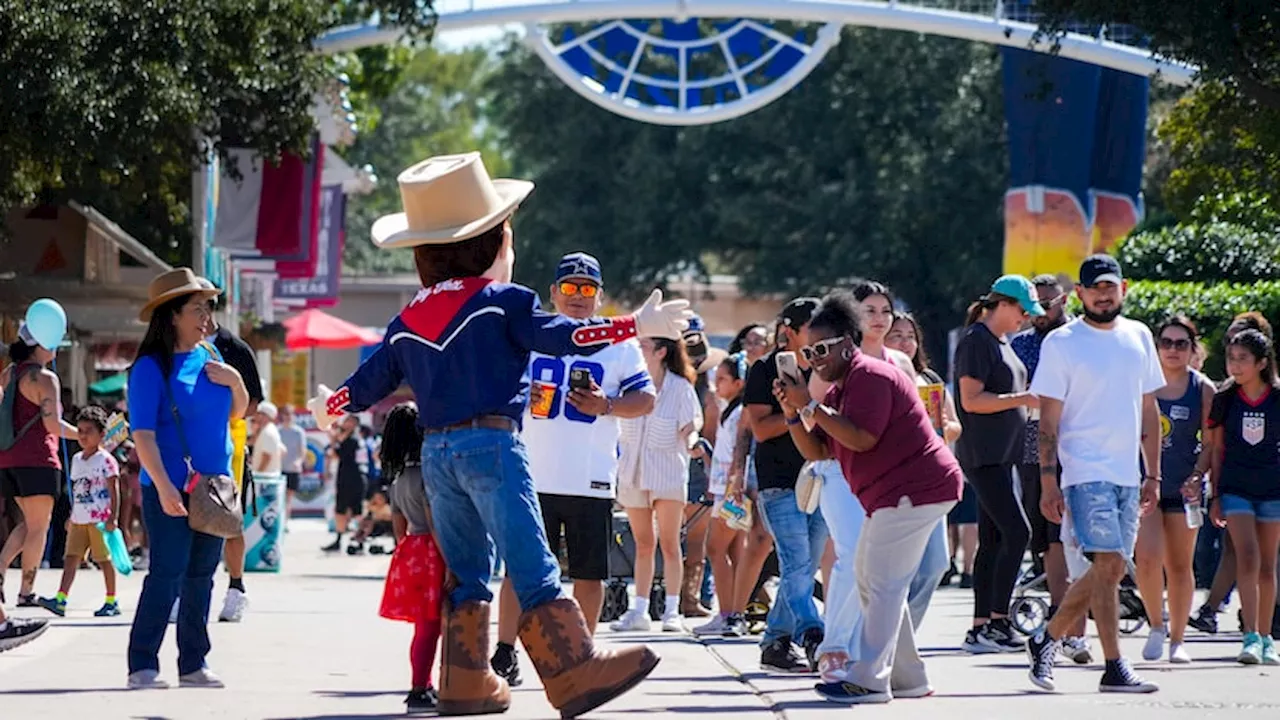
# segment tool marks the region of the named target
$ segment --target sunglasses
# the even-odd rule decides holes
[[[595,298],[599,292],[599,287],[592,284],[579,284],[571,282],[562,282],[557,285],[559,293],[566,296],[580,295],[585,298]]]
[[[1185,338],[1175,339],[1164,337],[1159,339],[1159,348],[1166,350],[1170,350],[1185,351],[1190,349],[1192,344],[1190,340]]]
[[[1052,311],[1063,303],[1064,296],[1060,295],[1052,299],[1039,302],[1040,306],[1047,312]]]
[[[811,362],[816,359],[822,359],[827,357],[832,353],[833,349],[845,341],[844,337],[831,338],[813,343],[812,345],[801,348],[800,351],[806,362]]]

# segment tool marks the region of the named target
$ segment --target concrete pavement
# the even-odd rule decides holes
[[[285,571],[278,575],[250,575],[245,582],[253,603],[242,625],[213,624],[210,665],[228,684],[227,690],[124,691],[125,653],[132,608],[142,581],[139,572],[121,583],[123,618],[98,619],[91,616],[101,601],[101,577],[91,571],[79,574],[68,614],[36,642],[0,656],[0,718],[191,719],[207,718],[357,720],[402,716],[409,675],[407,655],[412,628],[377,617],[387,557],[325,556],[317,550],[326,539],[319,521],[299,521],[286,539]],[[1136,663],[1140,672],[1161,685],[1161,693],[1144,696],[1099,695],[1096,689],[1101,667],[1059,666],[1060,695],[1031,693],[1024,655],[968,656],[958,651],[973,598],[968,591],[940,590],[920,633],[937,693],[933,698],[851,709],[822,702],[812,692],[813,677],[779,677],[760,672],[755,639],[698,641],[687,635],[616,636],[604,629],[599,643],[650,641],[664,659],[649,681],[590,716],[598,718],[670,717],[823,718],[845,713],[882,718],[971,718],[985,720],[1055,715],[1133,720],[1222,717],[1245,720],[1280,717],[1280,668],[1241,667],[1232,660],[1239,647],[1238,634],[1188,637],[1195,665],[1175,668],[1164,663]],[[524,686],[515,690],[509,718],[554,718],[523,651]],[[173,681],[177,655],[171,635],[162,654],[162,673]],[[58,571],[42,571],[36,590],[49,595],[55,590]],[[1123,640],[1126,655],[1139,658],[1143,634]],[[218,576],[214,605],[217,610],[226,586],[225,576]],[[1224,626],[1234,627],[1234,611],[1224,617]]]

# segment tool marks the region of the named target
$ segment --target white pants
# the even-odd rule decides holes
[[[836,558],[830,576],[830,587],[824,589],[824,640],[818,650],[818,654],[838,652],[852,655],[850,644],[856,642],[862,617],[862,607],[857,592],[855,569],[856,552],[865,519],[865,511],[851,490],[838,464],[832,460],[816,464],[823,477],[820,506],[834,545]]]
[[[855,573],[864,616],[861,629],[859,659],[849,672],[849,681],[875,692],[891,693],[891,686],[901,689],[916,689],[929,685],[925,666],[917,651],[913,626],[907,601],[911,582],[917,573],[930,538],[939,522],[956,503],[951,502],[912,506],[909,499],[903,498],[897,507],[879,509],[865,521],[856,553]]]

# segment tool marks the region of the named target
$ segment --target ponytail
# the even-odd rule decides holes
[[[983,295],[968,306],[964,327],[968,327],[974,324],[980,320],[986,310],[996,306],[999,300],[993,300],[990,295]]]

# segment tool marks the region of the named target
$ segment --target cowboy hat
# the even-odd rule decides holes
[[[216,288],[210,289],[201,284],[199,279],[190,268],[182,267],[157,275],[149,285],[148,291],[149,299],[139,312],[139,320],[145,323],[150,322],[153,311],[162,304],[174,298],[190,294],[198,294],[207,299],[220,295],[222,291]]]
[[[373,223],[371,232],[374,245],[380,248],[400,248],[431,244],[451,244],[475,237],[493,228],[508,218],[533,189],[533,182],[505,179],[491,180],[478,152],[429,158],[403,171],[398,178],[404,212],[383,216]]]

